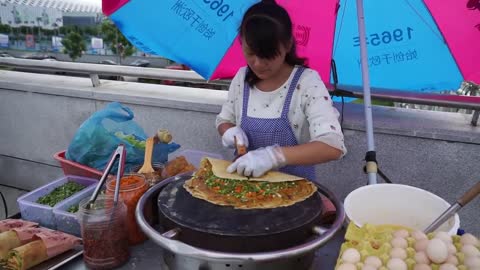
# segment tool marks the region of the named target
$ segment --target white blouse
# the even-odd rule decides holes
[[[344,137],[338,119],[340,114],[335,107],[325,86],[319,75],[316,71],[307,68],[303,73],[292,96],[288,117],[290,124],[299,144],[315,141],[320,141],[342,151],[343,155],[347,152],[344,142]],[[288,80],[279,88],[270,92],[265,92],[260,90],[255,87],[251,88],[250,93],[247,115],[251,117],[264,118],[280,118],[281,114],[290,83],[298,67],[297,65],[293,70]],[[247,68],[243,67],[237,73],[230,84],[227,102],[222,106],[222,110],[216,119],[216,127],[223,123],[230,123],[240,126],[242,117],[242,111],[245,75]]]

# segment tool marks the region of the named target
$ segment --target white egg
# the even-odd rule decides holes
[[[444,242],[448,244],[448,243],[452,243],[452,238],[447,232],[439,231],[440,232],[436,232],[434,238],[443,240]]]
[[[360,269],[365,270],[377,270],[377,268],[371,265],[365,265]]]
[[[447,264],[442,264],[439,268],[439,270],[458,270],[458,268],[454,265],[446,263]]]
[[[411,234],[414,239],[418,241],[419,240],[423,239],[427,239],[428,238],[426,234],[421,231],[417,230],[416,230],[411,233]]]
[[[427,255],[432,262],[439,264],[443,263],[447,260],[448,256],[448,250],[447,246],[444,241],[436,238],[429,240],[426,251]]]
[[[406,239],[405,238],[397,237],[396,237],[391,240],[391,245],[395,248],[406,248],[408,247],[408,243]]]
[[[448,244],[448,253],[451,254],[456,254],[457,250],[455,246],[456,245],[450,244]]]
[[[462,244],[463,245],[467,245],[480,246],[480,241],[473,235],[469,233],[468,233],[461,235],[460,241]]]
[[[459,263],[458,258],[454,255],[450,254],[445,263],[453,264],[454,265],[458,265]]]
[[[345,263],[340,265],[335,269],[338,270],[357,270],[356,266],[353,264],[349,263]]]
[[[480,256],[480,252],[475,246],[471,245],[464,245],[463,247],[462,245],[461,252],[462,252],[468,257]]]
[[[414,247],[417,252],[424,251],[425,251],[429,242],[429,240],[427,239],[421,239],[416,242]]]
[[[480,257],[469,257],[465,259],[464,264],[466,266],[470,268],[480,268]]]
[[[378,268],[382,266],[382,261],[376,256],[368,256],[365,260],[364,262],[366,265],[370,265],[375,267]]]
[[[346,262],[354,264],[360,261],[361,257],[360,253],[354,248],[347,248],[343,253],[341,259]]]
[[[409,237],[410,234],[409,233],[407,230],[401,229],[402,230],[398,230],[393,233],[393,236],[396,237],[406,238]]]
[[[399,248],[393,248],[390,252],[390,256],[393,258],[398,258],[403,260],[407,258],[407,253],[405,249]]]
[[[408,269],[407,264],[401,259],[397,258],[393,258],[389,260],[387,264],[387,268],[390,270],[406,270]]]
[[[430,264],[430,260],[426,254],[425,252],[416,252],[414,258],[417,264]]]
[[[417,264],[415,265],[413,270],[432,270],[431,266],[427,264]]]

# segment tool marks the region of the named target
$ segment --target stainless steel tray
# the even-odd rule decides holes
[[[30,268],[30,270],[51,270],[58,269],[83,254],[83,246],[79,246],[75,248],[65,252],[50,259],[34,267]]]

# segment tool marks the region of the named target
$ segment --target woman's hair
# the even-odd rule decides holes
[[[291,66],[300,65],[306,65],[306,59],[297,56],[295,42],[292,32],[292,23],[289,15],[287,11],[273,0],[263,0],[249,8],[244,15],[239,31],[242,39],[246,42],[248,46],[257,57],[267,59],[272,59],[280,54],[280,45],[287,47],[291,47],[285,58],[285,62]],[[251,87],[260,80],[249,68],[245,80]]]

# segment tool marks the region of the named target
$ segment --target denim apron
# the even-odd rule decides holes
[[[249,146],[248,150],[254,150],[263,147],[271,146],[277,144],[283,147],[288,146],[294,146],[299,144],[292,129],[288,117],[288,113],[292,97],[298,82],[305,68],[301,67],[296,70],[296,71],[289,87],[280,118],[271,119],[269,118],[257,118],[247,116],[250,92],[250,88],[246,82],[244,88],[241,127],[248,137],[249,142]],[[289,165],[279,169],[280,171],[308,179],[308,180],[315,181],[315,171],[314,166],[296,165]]]

